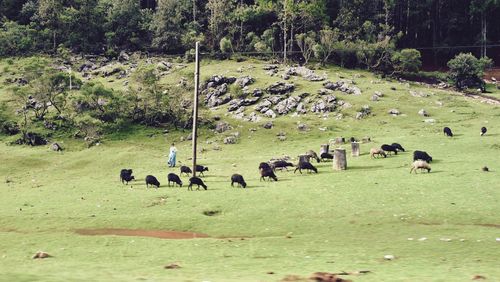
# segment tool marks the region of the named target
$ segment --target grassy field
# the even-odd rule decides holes
[[[346,117],[341,120],[309,114],[276,118],[274,129],[264,130],[259,123],[246,123],[224,115],[226,110],[203,111],[203,116],[220,115],[235,128],[221,135],[203,128],[200,135],[200,163],[210,168],[205,178],[209,190],[188,192],[186,186],[179,188],[166,187],[166,174],[171,171],[178,173],[178,168],[169,169],[166,164],[169,143],[175,141],[179,150],[178,159],[185,164],[189,163],[191,142],[178,140],[190,132],[174,132],[164,135],[161,129],[136,128],[110,136],[99,146],[86,149],[79,141],[70,139],[59,140],[68,150],[57,154],[44,147],[31,148],[5,145],[9,138],[0,137],[0,281],[278,281],[291,274],[306,278],[316,271],[340,272],[371,271],[367,274],[344,276],[355,281],[469,281],[476,275],[482,275],[490,281],[500,281],[499,255],[500,251],[500,184],[499,180],[500,132],[500,107],[462,96],[456,93],[410,84],[381,80],[366,72],[329,68],[324,70],[333,82],[340,77],[353,78],[364,92],[360,97],[334,93],[354,106],[342,110]],[[260,182],[257,167],[259,162],[281,155],[296,156],[310,149],[319,150],[320,145],[337,136],[372,137],[372,143],[361,144],[362,156],[355,158],[348,156],[348,170],[339,172],[332,170],[332,163],[318,163],[319,174],[278,172],[279,182]],[[211,237],[180,240],[123,236],[86,236],[77,234],[76,230],[102,228],[184,231],[203,233]],[[409,174],[413,150],[425,150],[433,156],[432,173]],[[369,159],[369,148],[392,142],[401,143],[408,151],[383,159]],[[250,63],[222,62],[205,62],[202,67],[203,76],[214,73],[241,75],[235,70]],[[252,87],[262,87],[280,79],[267,77],[261,69],[263,62],[253,61],[246,71],[258,80]],[[292,77],[298,88],[297,93],[315,93],[322,85]],[[138,181],[123,186],[118,179],[120,168],[133,168]],[[231,187],[229,179],[232,173],[242,173],[249,186],[245,189]],[[147,189],[142,179],[148,174],[156,175],[162,184],[159,190]],[[372,107],[373,114],[362,121],[353,119],[354,113],[366,103]],[[236,145],[222,145],[222,138],[236,131],[242,134]],[[165,84],[188,75],[192,65],[164,79]],[[427,124],[416,112],[424,107],[436,122]],[[30,257],[39,249],[54,256],[43,260],[34,260]],[[442,126],[451,126],[456,136],[450,139],[442,135]],[[369,100],[374,91],[382,91],[385,95],[378,103]],[[425,92],[429,97],[419,98],[410,95],[409,90]],[[403,114],[396,117],[386,114],[390,108],[398,108]],[[302,133],[297,130],[297,123],[306,123],[310,130]],[[281,143],[275,135],[282,131],[287,132],[287,140]],[[4,86],[0,100],[8,104],[8,91]],[[487,136],[479,137],[480,126],[488,126]],[[164,269],[170,263],[181,265],[180,269]],[[395,255],[395,260],[384,260],[385,255]],[[481,171],[482,166],[489,166],[490,172]],[[223,148],[219,151],[212,149],[218,144]]]

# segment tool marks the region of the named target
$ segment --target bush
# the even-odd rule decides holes
[[[486,68],[492,65],[492,60],[486,57],[484,58],[478,59],[470,53],[460,53],[448,62],[447,64],[449,68],[449,76],[450,78],[458,89],[464,89],[472,87],[476,87],[480,88],[484,92],[485,90],[485,84],[481,77],[483,77],[485,68]]]
[[[219,44],[220,50],[220,51],[224,53],[228,53],[232,52],[233,49],[231,41],[226,37],[225,37],[221,39]]]
[[[391,59],[395,72],[406,72],[415,73],[419,71],[422,64],[420,51],[413,49],[404,49],[394,53]]]

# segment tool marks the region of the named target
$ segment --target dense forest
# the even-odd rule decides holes
[[[358,54],[361,48],[365,53],[376,52],[388,48],[417,48],[422,54],[424,64],[442,66],[458,52],[471,52],[478,56],[488,56],[498,63],[500,50],[500,0],[458,0],[454,1],[436,0],[415,1],[405,0],[161,0],[1,0],[0,5],[0,56],[22,55],[41,52],[52,53],[61,48],[75,52],[94,53],[115,56],[122,50],[154,52],[179,55],[190,53],[195,41],[200,41],[206,53],[234,53],[267,54],[282,57],[285,46],[288,57],[304,61],[313,58],[323,61],[331,61],[345,65],[376,65],[378,62],[367,62],[369,54]]]

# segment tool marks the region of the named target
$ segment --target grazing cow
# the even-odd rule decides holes
[[[379,156],[382,155],[385,159],[387,156],[387,155],[382,149],[378,148],[371,148],[370,150],[370,154],[371,158],[375,158],[375,155]]]
[[[173,182],[175,188],[175,184],[178,184],[181,188],[183,184],[179,176],[174,173],[170,173],[167,175],[168,185],[170,188],[170,183]]]
[[[405,149],[398,143],[392,143],[391,146],[392,146],[398,150],[399,151],[405,152]]]
[[[234,187],[233,184],[236,183],[241,187],[246,188],[247,185],[245,181],[244,180],[243,176],[239,174],[233,174],[231,177],[231,186]]]
[[[320,156],[321,160],[327,159],[329,160],[333,160],[334,158],[334,156],[332,154],[328,153],[324,152],[326,153],[322,153]]]
[[[149,185],[156,186],[156,189],[159,188],[160,184],[160,182],[156,179],[157,178],[151,175],[147,175],[145,179],[145,181],[148,189],[149,187]]]
[[[311,170],[314,171],[315,173],[319,173],[318,172],[317,168],[312,165],[311,163],[307,162],[299,162],[298,166],[297,167],[294,172],[295,173],[298,169],[301,174],[303,169],[308,171],[309,173]]]
[[[192,171],[189,167],[185,166],[181,166],[180,168],[180,172],[181,176],[183,172],[184,173],[189,176],[191,173],[192,175]]]
[[[293,167],[294,165],[292,163],[284,161],[276,161],[271,164],[271,169],[272,167],[273,171],[276,171],[276,169],[286,169],[288,172],[288,167]]]
[[[380,148],[386,152],[390,152],[388,153],[394,152],[395,155],[397,155],[398,150],[394,147],[390,145],[386,144],[383,144]]]
[[[433,159],[432,158],[428,153],[424,151],[420,151],[416,150],[413,154],[413,159],[414,161],[421,160],[426,161],[428,163],[432,162]]]
[[[422,169],[420,170],[426,169],[430,174],[431,168],[430,166],[426,161],[422,160],[418,160],[413,162],[410,172],[410,175],[414,169],[415,173],[417,173],[417,169]]]
[[[445,135],[449,137],[453,137],[453,134],[450,128],[448,127],[444,127],[443,131]]]
[[[487,130],[487,128],[486,127],[482,127],[481,130],[481,134],[480,135],[482,136],[486,134]]]
[[[188,190],[191,190],[192,192],[192,184],[197,185],[197,191],[201,185],[206,191],[208,188],[200,178],[196,177],[192,177],[189,179],[190,183],[188,186]]]
[[[209,171],[208,167],[207,167],[200,165],[196,165],[196,172],[199,172],[200,176],[204,176],[204,172],[203,174],[204,171]]]
[[[273,179],[274,181],[278,181],[278,179],[274,173],[272,169],[260,169],[260,174],[261,176],[260,181],[265,180],[265,177],[268,177],[268,180]]]
[[[134,178],[136,177],[132,176],[132,169],[122,169],[120,173],[120,179],[122,183],[128,185],[128,181],[129,182],[136,179]]]

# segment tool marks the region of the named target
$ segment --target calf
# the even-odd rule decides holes
[[[180,168],[180,172],[181,176],[183,172],[184,173],[189,176],[191,173],[192,175],[192,171],[189,167],[185,166],[181,166]]]
[[[327,159],[332,160],[334,159],[334,156],[332,154],[328,153],[324,152],[326,153],[322,153],[320,156],[321,160]]]
[[[273,170],[274,171],[277,169],[284,169],[288,170],[288,167],[293,167],[294,165],[292,163],[284,161],[277,161],[273,163],[272,163],[271,167]]]
[[[394,152],[395,155],[397,155],[397,151],[398,152],[396,148],[392,146],[387,144],[383,144],[381,147],[382,150],[386,152]]]
[[[120,173],[120,179],[122,183],[127,185],[131,180],[135,180],[135,178],[136,177],[132,176],[132,169],[122,169]]]
[[[188,186],[188,190],[191,190],[192,192],[192,184],[197,185],[197,189],[198,191],[201,185],[206,191],[208,188],[200,178],[196,177],[191,177],[189,180],[190,184]]]
[[[156,186],[156,189],[159,188],[160,184],[160,182],[156,179],[157,178],[151,175],[147,175],[145,179],[145,181],[148,189],[149,187],[149,185]]]
[[[453,137],[453,134],[450,128],[448,127],[444,127],[443,131],[445,135],[449,137]]]
[[[172,181],[175,188],[175,184],[180,185],[178,186],[182,187],[182,183],[183,184],[179,176],[174,173],[170,173],[167,175],[168,185],[170,188],[170,184]]]
[[[413,154],[413,159],[414,161],[421,160],[426,161],[428,163],[432,162],[433,159],[432,158],[428,153],[424,151],[420,151],[416,150]]]
[[[405,152],[405,150],[400,144],[396,143],[392,143],[391,146],[394,146],[392,147],[396,148],[396,150],[400,151]]]
[[[380,155],[384,157],[385,159],[387,156],[386,154],[382,149],[378,148],[371,148],[370,150],[370,154],[371,158],[375,158],[375,155],[380,156]]]
[[[200,165],[196,165],[196,172],[199,172],[200,174],[200,176],[204,176],[204,172],[203,174],[204,171],[209,171],[208,167],[207,167]]]
[[[417,169],[422,169],[420,170],[426,169],[430,174],[431,169],[430,165],[425,161],[421,160],[418,160],[413,162],[410,172],[410,175],[414,169],[416,174],[417,173]]]
[[[278,179],[274,173],[272,169],[260,169],[260,172],[261,176],[260,181],[265,180],[265,177],[268,177],[269,181],[271,178],[275,181],[278,181]]]
[[[236,183],[241,187],[246,188],[247,185],[243,178],[243,176],[239,174],[233,174],[231,177],[231,186],[233,187],[234,183]]]
[[[311,170],[314,171],[315,173],[319,173],[318,172],[317,168],[312,165],[311,163],[307,162],[300,162],[294,172],[295,173],[298,169],[301,174],[303,169],[308,171],[309,173]]]

